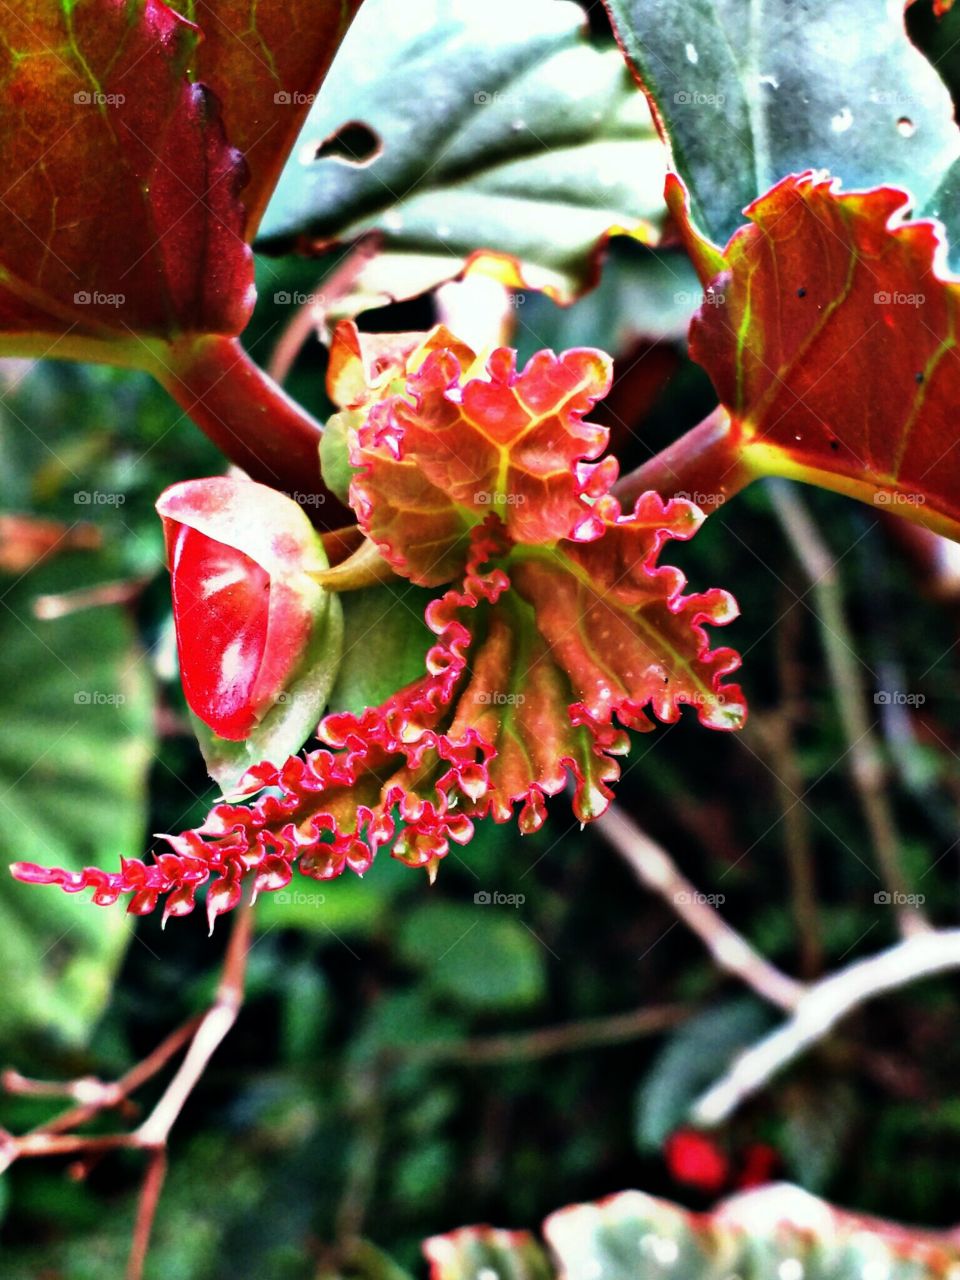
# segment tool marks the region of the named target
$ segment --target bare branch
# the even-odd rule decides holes
[[[860,960],[808,987],[785,1024],[735,1058],[726,1075],[709,1089],[695,1104],[691,1115],[695,1123],[713,1125],[723,1122],[748,1098],[764,1087],[774,1075],[829,1033],[837,1023],[864,1003],[916,980],[960,966],[960,929],[918,932],[877,955]]]
[[[702,941],[719,967],[737,977],[767,1001],[788,1010],[797,1006],[805,990],[804,986],[767,961],[740,933],[733,928],[679,870],[665,850],[644,833],[622,810],[613,805],[597,822],[597,828],[630,866],[639,881],[647,888],[658,894],[680,918]]]
[[[899,839],[885,786],[880,742],[864,706],[861,672],[856,643],[846,623],[835,560],[795,489],[786,481],[773,480],[768,483],[774,510],[810,582],[830,678],[847,744],[852,780],[857,791],[883,883],[898,901],[898,919],[904,936],[930,928],[920,909],[906,901],[910,898],[899,860]]]

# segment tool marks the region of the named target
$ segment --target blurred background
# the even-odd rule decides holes
[[[436,886],[382,855],[369,875],[321,885],[295,880],[284,902],[267,895],[258,908],[246,1006],[178,1122],[147,1275],[172,1280],[398,1275],[379,1253],[356,1254],[358,1237],[418,1276],[422,1238],[473,1221],[534,1228],[554,1208],[632,1186],[703,1208],[719,1194],[767,1177],[786,1179],[855,1210],[941,1227],[960,1219],[960,1003],[955,977],[929,979],[867,1005],[740,1109],[714,1136],[728,1163],[721,1185],[693,1185],[663,1153],[697,1096],[781,1015],[718,968],[668,903],[648,892],[599,830],[579,828],[561,796],[536,837],[491,824],[443,863]],[[752,718],[742,735],[707,733],[690,717],[635,738],[616,801],[757,949],[791,975],[810,980],[897,941],[898,911],[881,897],[894,878],[936,925],[956,924],[958,903],[957,632],[960,583],[947,544],[907,536],[879,512],[827,493],[797,490],[833,569],[813,588],[775,492],[759,484],[714,512],[692,544],[670,548],[695,590],[724,585],[737,595],[743,616],[720,638],[740,649]],[[150,834],[198,824],[213,797],[179,688],[156,496],[169,482],[222,470],[222,457],[145,376],[101,368],[2,361],[0,374],[0,854],[12,859],[110,867],[149,848]],[[115,1078],[211,998],[230,922],[208,939],[202,914],[161,925],[0,877],[0,1064],[39,1079]],[[523,289],[501,297],[509,339],[524,359],[541,346],[601,345],[617,357],[617,384],[599,413],[625,472],[703,418],[716,403],[706,376],[686,358],[682,335],[700,294],[679,249],[652,250],[623,237],[611,241],[599,286],[567,309]],[[85,1280],[123,1274],[143,1160],[117,1154],[78,1177],[67,1161],[22,1161],[0,1180],[0,1275],[11,1280]],[[259,259],[260,305],[244,343],[261,364],[283,358],[287,389],[323,419],[326,349],[297,299],[343,296],[343,253],[306,260],[283,256]],[[427,292],[405,304],[367,305],[359,322],[368,331],[419,329],[480,297]],[[0,1095],[0,1126],[19,1133],[52,1113],[47,1099]],[[145,1109],[160,1093],[156,1082],[136,1097]]]

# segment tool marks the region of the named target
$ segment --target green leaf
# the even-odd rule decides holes
[[[786,174],[824,168],[841,178],[846,189],[892,184],[911,190],[917,209],[925,205],[960,149],[949,94],[922,55],[910,44],[897,11],[884,0],[862,0],[856,5],[814,0],[801,5],[784,0],[758,0],[748,6],[737,0],[605,0],[625,51],[657,108],[669,136],[675,167],[690,189],[694,219],[715,242],[723,245],[739,224],[741,209]]]
[[[659,1054],[637,1093],[636,1138],[641,1150],[658,1150],[672,1131],[687,1118],[688,1109],[702,1091],[722,1073],[738,1050],[755,1041],[771,1024],[765,1009],[755,1000],[743,998],[710,1008],[686,1021],[674,1034]]]
[[[427,1240],[424,1244],[424,1252],[431,1265],[430,1280],[491,1280],[494,1276],[501,1280],[550,1280],[554,1272],[541,1246],[526,1232],[500,1230],[489,1227],[469,1227]]]
[[[358,714],[367,706],[378,706],[400,688],[424,675],[426,652],[435,638],[424,622],[424,611],[434,593],[399,579],[381,585],[343,594],[344,632],[343,652],[336,681],[330,695],[330,709]]]
[[[259,248],[316,247],[378,231],[387,250],[411,256],[409,287],[397,281],[393,287],[408,297],[456,274],[474,251],[486,249],[510,259],[491,266],[504,280],[547,288],[567,300],[593,280],[597,247],[614,229],[648,241],[655,239],[662,212],[662,150],[647,109],[614,50],[591,45],[578,7],[546,0],[529,0],[522,6],[503,0],[481,5],[455,0],[444,6],[442,21],[432,0],[410,0],[406,5],[367,0],[354,24],[307,121],[267,211]]]
[[[31,607],[35,594],[87,586],[92,575],[78,559],[66,557],[43,565],[4,593],[0,622],[0,681],[4,690],[4,714],[0,722],[0,855],[4,864],[17,860],[49,862],[76,870],[88,864],[115,865],[121,855],[139,854],[144,841],[146,776],[152,749],[152,690],[146,661],[136,646],[130,621],[121,608],[94,608],[46,622],[34,618]],[[0,877],[0,970],[10,978],[0,1008],[0,1037],[40,1030],[68,1044],[82,1044],[105,1003],[128,936],[129,917],[92,906],[88,895],[69,896],[13,883],[6,874]]]
[[[528,1233],[497,1231],[488,1227],[466,1228],[426,1241],[425,1252],[432,1265],[430,1280],[476,1280],[487,1273],[516,1280],[538,1280],[555,1275],[567,1280],[733,1280],[867,1280],[882,1275],[887,1280],[936,1280],[951,1273],[960,1259],[960,1246],[952,1236],[849,1215],[796,1187],[784,1184],[765,1187],[727,1200],[713,1214],[697,1214],[633,1190],[590,1204],[575,1205],[550,1215],[543,1230],[558,1268],[555,1273]]]
[[[479,1010],[531,1007],[542,996],[545,985],[544,947],[530,930],[508,909],[478,902],[471,906],[436,901],[422,906],[405,917],[398,938],[398,955],[410,966],[425,973],[436,995]]]

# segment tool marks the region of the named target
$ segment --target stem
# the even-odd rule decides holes
[[[906,902],[908,888],[899,861],[899,840],[885,784],[880,744],[865,708],[855,640],[846,623],[836,563],[799,496],[787,482],[773,479],[769,484],[774,510],[811,584],[829,674],[848,747],[851,772],[869,832],[883,884],[894,897],[901,932],[906,935],[929,928],[921,910]]]
[[[708,417],[634,471],[622,477],[614,488],[614,493],[625,507],[631,506],[642,493],[652,489],[666,499],[676,496],[685,496],[698,503],[708,515],[757,477],[741,458],[738,442],[729,416],[722,406],[718,406]]]
[[[829,1033],[836,1023],[862,1004],[910,982],[960,966],[960,929],[919,933],[878,954],[856,962],[807,988],[787,1022],[736,1058],[723,1078],[709,1089],[695,1105],[691,1116],[696,1123],[713,1126],[726,1120],[741,1103],[761,1089],[780,1070]]]
[[[323,495],[331,503],[339,507],[320,479],[319,446],[323,428],[275,383],[244,351],[237,339],[214,335],[192,338],[169,346],[157,355],[148,367],[176,401],[227,457],[254,479],[281,490]]]
[[[426,1042],[398,1051],[397,1055],[402,1062],[444,1062],[473,1066],[528,1061],[592,1048],[622,1044],[669,1029],[683,1022],[691,1014],[688,1006],[676,1005],[655,1006],[529,1031],[458,1040]]]
[[[722,918],[718,912],[679,870],[667,853],[614,805],[597,822],[597,828],[629,865],[642,884],[660,896],[705,945],[719,968],[737,977],[766,1000],[784,1009],[791,1009],[797,1006],[805,990],[804,986],[779,970],[754,949],[748,941]]]

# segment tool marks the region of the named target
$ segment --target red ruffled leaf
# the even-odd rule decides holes
[[[745,210],[750,223],[733,236],[721,255],[689,224],[678,180],[670,180],[670,202],[685,228],[698,269],[712,291],[692,324],[690,352],[707,370],[731,419],[732,441],[756,474],[782,474],[833,488],[918,521],[953,537],[960,537],[960,451],[956,447],[955,407],[960,397],[960,361],[955,346],[960,285],[943,277],[944,246],[940,226],[928,221],[902,222],[909,196],[892,188],[843,193],[835,181],[806,174],[786,178]]]
[[[564,537],[595,538],[602,530],[587,501],[587,463],[599,457],[608,442],[606,429],[584,423],[583,416],[610,389],[611,361],[603,352],[581,349],[557,355],[539,351],[521,372],[516,369],[514,353],[503,347],[492,354],[481,377],[471,377],[477,358],[463,345],[445,345],[445,331],[437,330],[406,356],[406,380],[400,383],[397,363],[380,356],[376,363],[376,398],[356,427],[350,461],[359,471],[351,486],[351,501],[365,530],[399,572],[422,585],[437,585],[456,575],[464,561],[466,532],[493,510],[514,542],[545,544]],[[329,383],[334,395],[344,383],[342,351],[355,341],[352,326],[341,326],[335,377]],[[593,486],[609,483],[615,473],[609,464]]]

